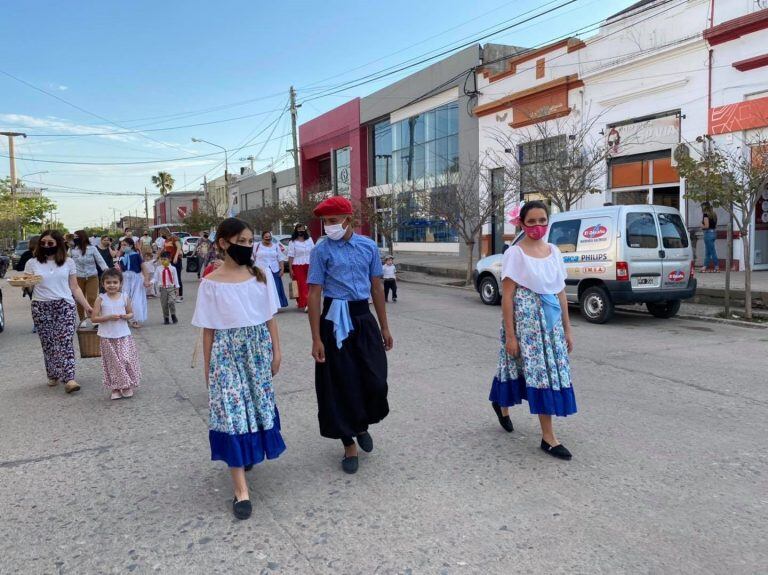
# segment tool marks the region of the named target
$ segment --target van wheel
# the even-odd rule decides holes
[[[614,310],[614,306],[607,292],[604,288],[598,286],[594,286],[585,290],[580,301],[580,305],[582,316],[590,323],[602,324],[606,322],[613,316]]]
[[[649,302],[645,304],[649,312],[654,316],[658,318],[667,319],[674,317],[679,311],[681,304],[681,300],[669,300],[671,301],[659,302]]]
[[[479,291],[482,302],[487,305],[497,305],[500,301],[501,298],[498,285],[494,277],[490,276],[486,276],[481,279],[479,287]]]

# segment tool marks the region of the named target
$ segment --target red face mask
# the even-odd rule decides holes
[[[523,229],[527,236],[534,240],[539,240],[545,236],[548,228],[549,227],[545,225],[525,226],[524,224]]]

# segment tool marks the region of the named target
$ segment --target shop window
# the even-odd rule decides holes
[[[637,190],[635,191],[625,191],[613,192],[613,203],[617,205],[627,205],[648,204],[648,190]]]
[[[662,238],[663,248],[674,249],[687,248],[689,243],[686,229],[681,218],[678,214],[663,213],[658,215]]]
[[[653,184],[670,183],[678,183],[680,179],[677,169],[671,165],[671,158],[661,158],[653,160]]]
[[[581,224],[581,219],[557,222],[553,223],[550,231],[548,241],[556,245],[562,253],[575,252],[578,241]]]
[[[658,247],[658,239],[656,225],[653,214],[646,212],[633,212],[626,215],[626,241],[629,248],[654,249]]]

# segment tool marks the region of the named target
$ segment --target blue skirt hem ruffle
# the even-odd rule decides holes
[[[512,380],[501,380],[495,376],[492,385],[489,400],[498,404],[503,407],[508,407],[521,404],[523,400],[528,401],[530,413],[535,414],[560,416],[564,417],[577,413],[577,408],[573,387],[562,388],[558,391],[547,388],[539,388],[527,387],[524,379],[520,378]]]

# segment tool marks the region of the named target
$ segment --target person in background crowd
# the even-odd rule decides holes
[[[564,417],[576,413],[577,409],[570,373],[569,356],[573,346],[565,289],[566,273],[561,253],[557,247],[544,241],[549,221],[549,210],[542,201],[525,202],[518,217],[526,237],[504,252],[502,271],[502,310],[501,347],[496,375],[493,381],[489,399],[502,427],[508,432],[514,431],[509,415],[509,407],[527,400],[530,412],[538,416],[542,432],[541,449],[555,458],[570,460],[573,455],[556,439],[552,424],[552,415]]]
[[[77,276],[77,281],[89,304],[93,306],[99,294],[99,271],[104,271],[109,268],[98,250],[89,243],[86,231],[79,230],[74,233],[74,246],[70,251],[70,256],[75,263]],[[84,309],[78,304],[77,309],[80,322],[85,318]]]
[[[275,400],[273,378],[278,373],[281,362],[281,349],[277,322],[274,316],[279,309],[272,275],[252,265],[253,230],[244,222],[235,218],[227,218],[219,225],[216,234],[216,245],[224,255],[224,263],[200,283],[192,324],[203,329],[203,347],[205,378],[209,393],[209,440],[212,460],[222,460],[229,466],[234,489],[233,512],[237,519],[247,519],[253,513],[245,472],[265,459],[275,459],[286,449],[280,430],[280,419]]]
[[[81,387],[75,380],[75,356],[73,340],[75,331],[76,309],[75,302],[79,303],[90,316],[92,309],[77,283],[75,262],[67,257],[64,237],[56,230],[43,231],[35,249],[34,258],[27,261],[24,272],[42,276],[42,281],[36,285],[32,295],[32,317],[41,342],[49,387],[54,387],[61,381],[65,383],[64,388],[67,393],[77,392]]]
[[[97,247],[99,246],[100,240],[98,236],[94,233],[92,233],[89,239],[89,242],[91,246]]]
[[[153,257],[153,242],[148,230],[144,230],[143,234],[139,240],[140,252],[144,261],[150,261]]]
[[[204,278],[215,270],[219,268],[223,262],[222,256],[218,252],[214,246],[211,251],[215,253],[215,258],[208,264],[203,272],[202,277]]]
[[[174,235],[169,235],[166,239],[163,251],[168,252],[170,257],[171,263],[176,269],[179,283],[178,296],[175,302],[183,302],[183,285],[182,276],[183,256],[181,240]]]
[[[394,264],[393,256],[386,256],[383,268],[383,277],[385,301],[388,301],[390,292],[391,290],[393,303],[397,303],[397,292],[396,267]]]
[[[133,231],[132,228],[128,227],[124,229],[124,234],[120,237],[118,241],[121,242],[125,239],[127,238],[131,238],[134,242],[134,246],[139,243],[139,239],[137,236],[133,235]]]
[[[312,355],[315,360],[315,382],[321,436],[342,440],[345,453],[341,464],[344,472],[352,474],[358,471],[358,452],[354,437],[362,450],[372,452],[373,443],[368,427],[383,420],[389,414],[386,352],[393,348],[393,339],[389,330],[381,278],[383,271],[378,247],[371,239],[354,233],[352,223],[353,208],[350,201],[340,196],[334,196],[320,203],[314,210],[314,216],[322,218],[328,239],[317,245],[312,252],[308,278],[309,290],[309,315],[312,337]],[[371,314],[368,302],[371,295],[379,322]],[[325,298],[321,308],[322,294]]]
[[[40,237],[36,235],[28,237],[28,249],[24,252],[22,254],[17,264],[14,268],[15,271],[23,272],[28,261],[33,258]],[[32,301],[34,287],[26,287],[22,289],[22,297],[29,297]],[[36,333],[37,329],[34,323],[32,332]]]
[[[139,387],[141,372],[137,347],[131,333],[128,321],[133,317],[131,301],[122,291],[122,273],[118,270],[113,268],[103,272],[102,281],[105,292],[97,298],[93,311],[92,321],[98,325],[103,372],[103,385],[111,394],[110,399],[114,400],[132,397],[135,389]]]
[[[287,252],[291,279],[297,281],[298,289],[297,307],[306,311],[308,310],[308,290],[307,277],[309,268],[310,254],[315,245],[307,230],[306,225],[302,224],[297,224],[294,229],[291,239],[289,243]]]
[[[285,258],[284,252],[285,248],[277,242],[273,243],[271,231],[262,231],[261,238],[261,242],[256,243],[253,248],[253,259],[256,266],[273,275],[281,308],[288,307],[288,302],[285,293],[282,278],[284,274],[283,262]]]
[[[719,272],[719,262],[716,250],[717,228],[717,216],[715,210],[709,202],[704,202],[701,206],[703,211],[702,224],[703,233],[705,248],[705,258],[704,265],[700,271],[705,274],[710,271]]]
[[[123,254],[119,259],[119,265],[123,275],[123,290],[132,302],[133,314],[130,325],[136,328],[141,327],[141,324],[147,320],[147,300],[146,289],[149,285],[149,275],[140,255],[135,249],[135,242],[130,238],[126,238],[121,241],[121,250]]]
[[[25,268],[26,262],[34,257],[34,253],[40,236],[35,235],[28,238],[28,249],[23,252],[19,260],[14,268],[15,271],[23,272]]]
[[[199,240],[195,249],[195,256],[197,259],[197,276],[199,280],[204,267],[210,263],[209,256],[213,250],[212,247],[212,243],[209,238],[209,234],[206,230],[202,235]]]
[[[97,249],[104,260],[108,269],[112,269],[115,267],[115,263],[114,259],[118,252],[112,248],[112,241],[110,236],[102,236],[100,239]],[[100,291],[100,293],[103,293],[103,286],[101,282],[101,278],[104,270],[99,269],[98,272]]]
[[[169,324],[169,316],[174,324],[178,323],[175,304],[176,295],[176,291],[179,286],[176,268],[170,265],[170,254],[167,252],[162,252],[159,257],[159,265],[155,267],[153,281],[160,294],[162,312],[165,326]]]
[[[162,253],[160,252],[164,251],[165,243],[167,238],[167,234],[164,232],[160,234],[159,234],[156,240],[155,241],[155,245],[157,253]]]

